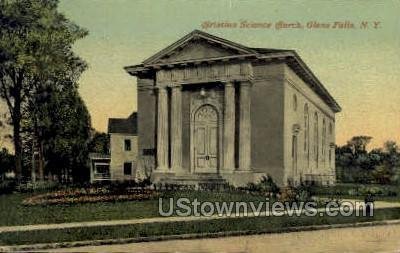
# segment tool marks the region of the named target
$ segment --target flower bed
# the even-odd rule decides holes
[[[33,196],[22,201],[23,205],[31,206],[36,205],[68,204],[104,202],[125,201],[140,201],[155,198],[159,195],[156,191],[149,189],[126,188],[123,192],[111,189],[105,188],[83,188],[81,189],[71,189],[43,194]]]

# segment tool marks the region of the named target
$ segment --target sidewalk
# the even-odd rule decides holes
[[[185,240],[219,238],[223,237],[230,238],[237,236],[246,236],[276,233],[300,232],[309,231],[334,229],[349,228],[357,228],[375,226],[391,226],[400,225],[400,220],[389,220],[385,221],[379,221],[355,223],[324,225],[316,225],[293,227],[279,228],[271,230],[245,231],[231,231],[210,233],[190,234],[168,235],[128,238],[109,239],[82,241],[64,242],[48,243],[44,243],[25,245],[20,245],[0,246],[0,252],[43,252],[46,250],[53,252],[57,251],[62,252],[67,252],[66,248],[70,248],[79,252],[87,252],[84,247],[92,247],[101,246],[106,247],[106,250],[96,250],[95,252],[103,251],[104,252],[110,252],[107,247],[114,245],[128,245],[129,248],[133,244],[140,243],[159,242],[164,241],[179,240],[180,245],[184,239]],[[117,252],[123,252],[123,250],[117,250]],[[128,251],[132,251],[131,247]]]
[[[66,223],[52,224],[37,224],[31,225],[9,226],[4,226],[0,227],[0,233],[11,232],[31,231],[40,230],[63,229],[71,228],[90,227],[107,226],[126,225],[158,223],[177,222],[204,220],[227,219],[231,218],[246,217],[264,217],[276,215],[282,213],[265,211],[263,212],[253,212],[241,213],[237,215],[233,212],[231,216],[220,216],[216,215],[210,216],[189,216],[181,217],[183,216],[165,217],[141,218],[122,220],[95,221],[77,222]],[[400,202],[392,202],[376,201],[375,204],[374,209],[388,208],[393,207],[400,207]],[[343,199],[342,202],[347,201],[354,203],[356,200],[347,199]],[[324,212],[326,208],[318,208],[317,211],[320,212]],[[298,211],[293,211],[294,216],[295,215],[301,212]],[[285,214],[289,213],[285,211]]]

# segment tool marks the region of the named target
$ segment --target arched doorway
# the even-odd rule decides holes
[[[218,113],[214,106],[206,104],[198,108],[194,116],[194,129],[192,139],[194,146],[193,150],[194,154],[193,158],[194,172],[197,173],[218,173],[218,159],[219,161],[218,152],[219,137],[218,124]]]

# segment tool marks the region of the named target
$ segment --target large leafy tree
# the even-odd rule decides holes
[[[43,155],[46,160],[46,171],[53,175],[57,175],[60,180],[68,181],[71,177],[75,181],[79,181],[87,179],[88,170],[86,167],[88,151],[88,145],[90,137],[91,128],[90,123],[90,117],[87,108],[75,90],[70,89],[62,92],[51,92],[49,96],[44,103],[40,104],[41,110],[38,117],[49,123],[41,127],[41,135],[40,139]]]
[[[22,157],[21,124],[25,118],[30,119],[35,136],[41,139],[43,129],[48,127],[49,122],[42,119],[37,121],[33,120],[41,109],[38,101],[45,96],[48,90],[52,91],[76,90],[78,77],[86,67],[85,63],[73,53],[71,46],[77,40],[83,37],[88,33],[70,21],[57,10],[58,0],[0,0],[0,96],[5,99],[10,113],[13,127],[13,140],[15,152],[15,167],[18,180],[22,175]]]
[[[109,135],[105,133],[97,132],[95,132],[91,135],[93,135],[89,143],[88,150],[89,148],[89,152],[107,154],[109,151]]]
[[[367,147],[370,142],[371,142],[372,138],[373,137],[367,136],[353,136],[347,143],[347,144],[351,149],[352,150],[354,155],[357,156],[361,154],[366,154],[367,152]]]
[[[393,141],[386,141],[383,146],[383,148],[375,148],[368,152],[366,148],[372,137],[364,136],[355,136],[344,146],[336,148],[336,166],[338,174],[338,179],[345,182],[350,182],[369,183],[373,182],[377,183],[386,184],[400,181],[400,155],[398,145]]]

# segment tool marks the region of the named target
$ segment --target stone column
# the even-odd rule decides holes
[[[157,125],[157,170],[167,170],[168,168],[168,110],[168,96],[166,87],[158,87],[158,101],[157,120],[158,118]]]
[[[240,85],[240,104],[239,133],[239,170],[251,170],[251,131],[250,112],[250,108],[251,100],[250,96],[251,84],[250,82],[241,82]]]
[[[182,102],[181,86],[172,86],[171,105],[171,170],[177,170],[181,169],[182,165]]]
[[[235,148],[234,146],[235,140],[235,89],[233,83],[225,83],[224,106],[224,131],[223,135],[224,151],[224,170],[234,170],[235,166],[234,152]]]

